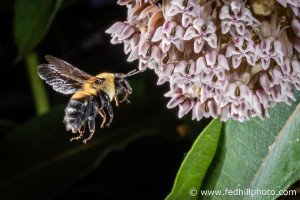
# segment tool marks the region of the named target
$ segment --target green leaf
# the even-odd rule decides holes
[[[295,182],[300,179],[300,106],[299,102],[300,98],[300,93],[296,91],[296,96],[298,100],[289,106],[284,103],[280,103],[270,110],[270,118],[263,121],[258,118],[255,118],[248,122],[241,122],[230,120],[225,123],[225,131],[220,139],[219,147],[214,160],[210,168],[202,185],[201,192],[209,190],[219,191],[224,195],[219,196],[215,195],[210,195],[199,196],[200,199],[276,199],[279,195],[279,190],[283,190],[288,188]],[[228,195],[229,189],[233,193],[238,194],[239,189],[245,192],[248,187],[253,194],[259,191],[275,190],[266,195],[241,195]]]
[[[61,4],[62,0],[16,0],[15,12],[14,27],[14,36],[18,49],[18,55],[15,61],[19,61],[23,58],[35,48],[42,40],[48,31],[53,20]]]
[[[151,135],[163,134],[168,131],[171,132],[176,128],[171,128],[174,124],[174,120],[170,119],[170,116],[164,115],[154,115],[145,116],[144,124],[139,121],[140,115],[134,115],[137,113],[132,112],[133,105],[124,109],[121,104],[119,109],[115,111],[116,116],[110,128],[100,128],[100,123],[101,119],[97,119],[97,124],[95,136],[85,145],[80,141],[69,142],[70,138],[76,136],[70,132],[67,132],[62,121],[65,107],[60,106],[52,109],[47,114],[37,117],[10,133],[0,145],[0,158],[1,162],[0,169],[0,199],[43,199],[52,197],[70,185],[96,168],[106,155],[112,151],[121,149],[134,140]],[[162,122],[160,127],[156,125],[161,121],[169,121],[171,125],[166,125]],[[90,134],[85,133],[84,138]]]
[[[204,130],[198,137],[182,163],[177,175],[173,188],[171,192],[165,200],[173,200],[182,199],[186,200],[191,199],[196,199],[197,197],[192,194],[196,194],[200,187],[207,170],[212,161],[217,148],[219,139],[221,132],[223,123],[218,120],[213,120]]]

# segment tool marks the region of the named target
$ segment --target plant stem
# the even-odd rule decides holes
[[[36,52],[34,51],[32,52],[26,56],[26,62],[27,70],[34,99],[35,103],[35,106],[37,114],[40,115],[46,113],[49,109],[49,103],[47,93],[44,85],[37,73],[37,67],[39,63],[38,57]]]

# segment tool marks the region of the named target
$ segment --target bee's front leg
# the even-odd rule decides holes
[[[125,100],[128,102],[126,103],[130,103],[130,102],[127,98],[129,94],[129,90],[128,92],[127,90],[123,93],[124,95],[123,100],[119,102],[121,103]],[[125,93],[126,94],[124,94],[124,93]]]

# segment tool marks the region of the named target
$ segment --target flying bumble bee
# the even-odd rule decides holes
[[[79,132],[79,136],[71,138],[71,141],[81,139],[85,131],[86,121],[90,132],[90,136],[82,141],[85,143],[92,138],[95,131],[95,118],[98,112],[103,119],[101,126],[103,129],[105,122],[107,127],[110,125],[113,119],[113,111],[111,103],[114,99],[117,107],[119,107],[118,94],[123,94],[123,100],[119,102],[127,101],[129,103],[131,102],[127,99],[128,95],[132,93],[132,89],[126,79],[128,77],[136,74],[140,72],[132,71],[126,74],[118,73],[108,73],[106,72],[93,76],[60,59],[49,55],[44,56],[49,63],[50,64],[41,64],[37,66],[39,76],[56,91],[65,94],[73,94],[65,110],[64,122],[67,130],[72,130],[73,133]],[[110,118],[108,122],[106,123],[106,112],[108,113]]]

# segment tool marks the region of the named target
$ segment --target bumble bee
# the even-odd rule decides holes
[[[83,144],[92,138],[95,131],[95,118],[98,112],[103,119],[101,126],[103,129],[105,122],[107,127],[110,125],[113,119],[113,111],[111,103],[114,99],[117,107],[119,107],[118,94],[123,94],[123,100],[119,102],[125,101],[130,102],[126,97],[133,92],[126,78],[135,74],[140,73],[134,70],[126,74],[118,73],[108,73],[106,72],[93,76],[60,59],[49,55],[44,56],[49,63],[50,64],[41,64],[37,66],[39,76],[56,91],[65,94],[73,94],[65,110],[64,122],[67,130],[72,130],[73,133],[79,132],[79,136],[71,138],[71,141],[80,139],[84,135],[86,124],[86,120],[90,133],[89,137],[83,140]],[[110,117],[109,122],[106,123],[106,113],[105,109]]]

